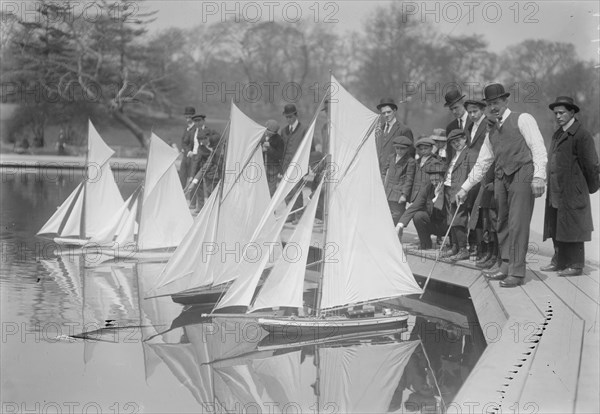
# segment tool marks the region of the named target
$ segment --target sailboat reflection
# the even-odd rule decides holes
[[[425,350],[420,340],[407,340],[403,330],[384,331],[349,335],[337,338],[306,341],[300,345],[297,341],[285,342],[261,329],[256,320],[223,318],[193,323],[192,318],[185,313],[173,323],[168,332],[178,331],[179,343],[166,343],[157,335],[146,340],[144,346],[165,363],[173,374],[191,393],[204,410],[215,412],[318,412],[323,413],[380,412],[441,412],[443,406],[433,369],[429,366]]]

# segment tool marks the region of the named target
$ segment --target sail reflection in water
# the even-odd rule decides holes
[[[286,343],[279,337],[267,335],[253,319],[213,318],[211,322],[197,323],[178,327],[176,321],[172,328],[180,333],[180,343],[155,343],[153,338],[143,345],[165,363],[176,378],[189,390],[200,405],[211,412],[316,412],[329,413],[404,412],[408,411],[439,412],[443,404],[424,350],[420,340],[402,340],[400,330],[343,337],[333,340],[315,340],[302,343]]]

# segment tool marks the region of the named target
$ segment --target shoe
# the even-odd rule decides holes
[[[581,268],[575,268],[569,267],[567,268],[558,272],[558,276],[564,277],[569,276],[578,276],[582,274],[583,273]]]
[[[550,263],[550,264],[546,266],[540,267],[539,271],[550,272],[554,272],[562,270],[556,265],[552,263]]]
[[[492,257],[491,251],[490,253],[482,257],[478,260],[477,259],[476,264],[479,268],[479,265],[488,262]],[[495,257],[494,259],[494,263],[496,261]]]
[[[479,264],[476,264],[477,267],[483,269],[489,269],[493,267],[497,262],[496,258],[494,257],[492,257],[486,261]]]
[[[458,248],[453,248],[444,251],[440,254],[439,258],[444,259],[450,258],[452,256],[456,255],[458,252]]]
[[[502,263],[497,261],[491,266],[493,267],[491,267],[487,269],[482,272],[484,275],[489,274],[494,274],[499,272],[502,270],[501,267]]]
[[[507,274],[500,271],[499,271],[495,273],[490,273],[482,272],[483,275],[486,279],[491,280],[503,280],[507,278],[508,276]]]
[[[470,254],[468,250],[466,248],[462,248],[454,255],[449,257],[448,260],[453,261],[465,260],[470,258]]]
[[[500,281],[499,285],[500,287],[509,288],[516,287],[522,285],[524,281],[524,278],[520,277],[509,276],[509,277],[504,278],[506,279]]]

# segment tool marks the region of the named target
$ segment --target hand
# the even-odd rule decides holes
[[[399,203],[406,203],[407,200],[405,195],[401,195],[399,199]]]
[[[400,239],[401,238],[402,238],[403,233],[403,229],[404,227],[402,223],[398,223],[396,226],[396,231]]]
[[[467,193],[462,187],[456,195],[456,201],[458,205],[462,204],[466,200],[467,194]]]
[[[544,180],[538,177],[534,177],[531,184],[532,191],[535,198],[537,198],[543,195],[545,190],[546,185]]]
[[[191,158],[193,156],[193,152],[192,151],[188,151],[187,156],[189,158]]]
[[[494,182],[491,182],[485,185],[485,190],[492,192],[494,191]]]

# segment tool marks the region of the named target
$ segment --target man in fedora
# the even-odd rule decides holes
[[[195,131],[195,125],[192,119],[196,112],[194,107],[186,107],[184,110],[184,117],[186,121],[186,127],[183,133],[181,141],[181,152],[183,155],[180,166],[179,174],[182,185],[184,188],[188,183],[188,178],[192,178],[191,169],[191,156],[188,157],[188,153],[192,150]]]
[[[413,134],[411,130],[397,119],[397,111],[398,107],[392,98],[382,98],[376,108],[380,111],[380,120],[377,125],[375,130],[376,144],[380,170],[382,178],[384,180],[388,160],[390,156],[396,154],[392,144],[392,138],[399,136],[404,136],[413,141]],[[409,150],[409,155],[413,158],[415,153],[413,145]]]
[[[412,142],[408,137],[402,136],[397,136],[392,139],[392,143],[395,153],[389,156],[387,163],[386,173],[384,181],[384,188],[394,223],[395,226],[406,209],[406,203],[410,197],[412,188],[415,171],[415,161],[409,154],[408,148],[412,146]]]
[[[471,172],[457,195],[457,200],[464,202],[468,192],[476,183],[480,182],[490,165],[495,161],[494,196],[497,204],[498,214],[497,230],[502,260],[501,265],[483,272],[484,276],[491,280],[500,280],[500,287],[514,287],[522,284],[526,273],[526,258],[529,240],[530,224],[535,198],[541,196],[545,189],[547,156],[544,142],[536,121],[530,114],[512,112],[508,107],[508,93],[500,83],[493,83],[484,87],[484,99],[487,103],[489,132],[480,151],[476,166]]]
[[[600,169],[598,157],[593,140],[590,134],[574,116],[581,110],[571,97],[560,96],[548,107],[553,111],[559,127],[554,134],[550,144],[547,174],[548,178],[544,223],[544,240],[552,238],[555,252],[550,265],[541,268],[542,271],[558,271],[558,276],[574,276],[581,275],[585,260],[584,251],[584,241],[590,241],[593,229],[592,214],[589,194],[598,190]]]

